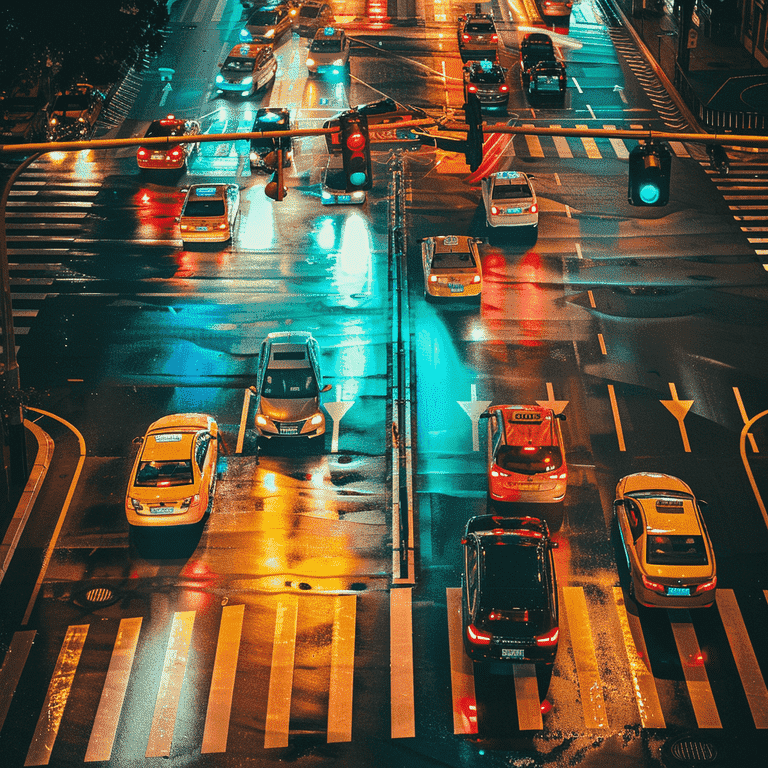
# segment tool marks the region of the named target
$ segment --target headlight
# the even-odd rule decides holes
[[[309,422],[311,426],[317,426],[323,422],[324,418],[321,412],[319,412],[312,416]]]
[[[253,82],[253,77],[248,77],[242,80],[242,85],[251,85]]]
[[[263,428],[270,426],[271,422],[268,418],[261,414],[256,414],[256,426]]]
[[[333,64],[335,66],[341,66],[344,62],[342,61],[344,60],[340,58],[335,60],[334,59]]]
[[[249,40],[251,39],[251,35],[247,28],[241,29],[240,36],[243,40]]]
[[[316,66],[315,65],[315,61],[311,58],[307,58],[306,63],[308,67]]]
[[[225,81],[224,77],[220,74],[218,74],[215,79],[216,84],[220,84],[224,82]]]
[[[327,200],[331,199],[332,195],[326,190],[322,190],[321,194],[323,199]]]
[[[275,29],[269,29],[264,36],[268,38],[269,38],[273,37],[275,33]]]

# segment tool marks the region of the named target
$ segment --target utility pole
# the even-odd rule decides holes
[[[689,40],[692,30],[695,36],[695,31],[693,27],[692,17],[695,5],[695,0],[680,0],[681,11],[680,28],[678,40],[678,53],[677,62],[681,70],[686,74],[689,72],[690,62],[690,53]]]

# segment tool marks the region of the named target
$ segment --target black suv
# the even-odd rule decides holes
[[[532,662],[551,667],[557,652],[559,632],[559,619],[556,577],[551,550],[559,545],[551,540],[546,522],[534,517],[502,517],[490,514],[469,518],[462,541],[464,552],[464,569],[462,582],[462,618],[464,646],[469,657],[475,661],[491,661]]]
[[[543,61],[557,61],[552,40],[549,35],[542,33],[529,33],[525,35],[520,46],[520,61],[523,84],[526,89],[528,88],[531,67]]]
[[[509,87],[506,82],[506,70],[497,64],[487,60],[471,61],[463,68],[464,101],[466,102],[470,93],[476,93],[482,108],[489,109],[501,109],[507,107],[509,99]]]
[[[268,170],[265,160],[269,154],[279,148],[283,149],[283,167],[290,167],[293,155],[292,136],[278,138],[251,138],[249,156],[251,169]],[[288,108],[258,108],[252,132],[285,131],[289,131],[291,127],[290,114]]]

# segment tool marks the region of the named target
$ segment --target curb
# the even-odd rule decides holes
[[[27,429],[31,431],[37,440],[38,446],[36,457],[25,487],[0,547],[0,584],[2,582],[35,502],[50,465],[55,445],[53,439],[35,423],[25,419],[24,424]]]

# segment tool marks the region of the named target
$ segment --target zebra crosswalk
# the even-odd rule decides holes
[[[120,618],[116,632],[105,634],[100,622],[68,625],[56,655],[51,652],[45,696],[30,690],[39,679],[41,659],[32,660],[32,647],[39,632],[25,629],[14,633],[0,670],[0,738],[8,727],[19,736],[12,706],[19,697],[40,705],[24,757],[24,766],[54,765],[57,745],[63,733],[85,762],[106,761],[119,756],[121,722],[144,720],[145,757],[169,757],[181,731],[199,728],[196,739],[184,734],[185,743],[195,742],[201,754],[228,752],[237,687],[245,687],[249,699],[267,703],[262,715],[263,741],[255,746],[268,750],[288,747],[296,732],[292,699],[307,639],[300,630],[308,615],[318,620],[316,605],[288,593],[276,598],[272,624],[248,615],[254,606],[227,603],[219,609],[212,665],[196,664],[206,634],[197,628],[209,619],[193,608],[169,613],[165,630],[155,619],[139,616]],[[634,696],[636,727],[666,729],[668,713],[680,720],[678,696],[664,698],[648,650],[641,618],[625,601],[621,587],[609,588],[606,602],[620,628],[617,644],[623,648],[608,665],[597,660],[604,658],[606,639],[599,608],[581,586],[563,586],[561,593],[561,641],[555,668],[575,679],[578,691],[575,700],[552,686],[548,697],[558,715],[558,728],[606,732],[626,727],[625,710],[616,711],[615,690],[602,677],[620,670]],[[321,598],[332,630],[324,634],[327,660],[325,734],[328,743],[352,742],[356,660],[370,653],[371,638],[358,638],[358,594],[339,594]],[[421,714],[414,710],[420,670],[414,655],[411,588],[390,591],[390,661],[391,739],[416,737]],[[428,712],[427,722],[441,721],[458,736],[482,732],[475,686],[475,668],[463,650],[460,589],[448,587],[442,622],[436,612],[435,626],[446,625],[450,668],[442,673],[450,682],[452,712]],[[708,676],[706,656],[689,611],[667,611],[672,640],[682,672],[682,679],[696,728],[722,729],[724,709]],[[752,717],[749,727],[768,729],[768,689],[734,590],[719,589],[716,608],[738,676],[727,684],[740,687]],[[541,705],[537,670],[533,664],[512,664],[514,695],[519,731],[547,730],[549,723]],[[207,698],[196,702],[204,719],[181,717],[182,691],[203,668],[207,677],[195,683]],[[268,675],[253,674],[253,631],[258,632],[266,650],[262,655]],[[69,710],[92,712],[91,722],[70,728]],[[135,677],[141,677],[141,702],[128,696]],[[108,660],[106,670],[94,669],[94,660]],[[165,646],[149,654],[147,648],[158,643],[163,637]],[[81,680],[103,680],[99,689]],[[442,644],[447,636],[434,635],[433,644]],[[106,636],[112,649],[104,654]],[[83,697],[94,703],[84,707]],[[72,744],[79,737],[81,747]]]

